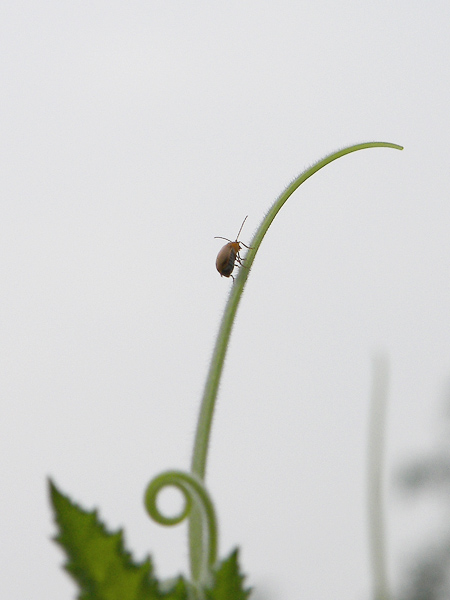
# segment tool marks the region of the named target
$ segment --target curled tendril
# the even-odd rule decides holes
[[[267,213],[249,244],[250,248],[245,257],[245,268],[240,270],[232,287],[222,319],[215,345],[205,386],[197,427],[191,466],[191,471],[203,480],[205,476],[206,470],[208,451],[216,399],[228,345],[234,321],[243,290],[259,247],[269,227],[282,207],[300,185],[324,167],[345,155],[364,149],[380,147],[402,150],[402,146],[386,142],[368,142],[350,146],[332,153],[317,162],[294,179],[275,201]],[[189,534],[191,571],[195,579],[199,566],[199,558],[203,554],[198,548],[198,541],[202,539],[201,530],[202,525],[194,510],[190,520]]]
[[[249,251],[246,255],[246,269],[241,269],[231,290],[219,330],[206,382],[197,426],[191,466],[192,475],[179,471],[168,471],[158,476],[149,484],[145,496],[145,506],[150,516],[161,525],[176,525],[189,516],[189,541],[191,572],[195,584],[207,581],[210,569],[216,561],[217,553],[217,526],[213,504],[202,482],[205,476],[210,435],[216,398],[228,344],[234,320],[246,281],[258,249],[271,223],[286,201],[301,184],[325,166],[345,155],[362,149],[381,147],[403,150],[402,146],[385,142],[368,142],[347,147],[331,154],[320,160],[293,180],[277,199],[266,215],[250,243]],[[168,485],[178,488],[184,496],[185,504],[180,514],[169,518],[161,514],[156,504],[156,499],[160,490]]]
[[[201,559],[202,565],[199,576],[200,581],[206,581],[210,570],[217,559],[217,522],[213,503],[200,477],[180,471],[174,470],[165,472],[155,477],[149,484],[145,493],[144,503],[149,516],[159,524],[170,526],[179,524],[192,513],[199,516],[204,525],[203,531],[207,534],[205,539],[198,539],[198,548],[202,548],[202,555]],[[162,514],[157,505],[157,498],[160,491],[164,488],[169,486],[177,488],[182,494],[184,498],[184,505],[179,514],[169,517]]]

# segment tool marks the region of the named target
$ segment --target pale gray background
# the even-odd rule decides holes
[[[140,559],[151,551],[160,577],[187,570],[186,528],[164,529],[147,519],[141,496],[149,479],[164,468],[188,468],[198,407],[211,350],[231,282],[218,276],[213,262],[222,242],[212,236],[234,237],[245,214],[250,215],[240,238],[247,243],[268,206],[294,176],[327,153],[359,141],[382,140],[404,144],[405,150],[370,149],[343,158],[310,179],[281,211],[258,254],[238,315],[220,391],[207,480],[219,512],[222,556],[241,544],[243,568],[263,598],[365,599],[370,593],[365,504],[365,453],[372,356],[381,349],[389,357],[391,372],[388,439],[390,473],[406,457],[431,447],[450,374],[450,215],[449,200],[450,166],[450,4],[446,1],[167,1],[23,1],[0,4],[1,158],[0,268],[1,418],[1,596],[10,600],[73,599],[76,589],[61,569],[62,553],[49,539],[55,533],[44,484],[47,474],[85,507],[97,507],[110,528],[125,527],[128,548]],[[406,554],[419,541],[419,518],[429,514],[401,501],[391,486],[388,491],[390,577],[397,586]]]

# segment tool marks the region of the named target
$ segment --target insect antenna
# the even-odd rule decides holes
[[[245,222],[248,217],[248,214],[244,219],[237,235],[235,241],[238,241],[239,236],[243,228]],[[233,243],[232,240],[230,240],[221,236],[214,236],[214,239],[222,239],[227,241],[231,243]],[[245,247],[250,248],[244,244],[241,242]]]
[[[244,219],[241,226],[239,231],[236,237],[236,241],[237,241],[242,230],[245,222],[248,217],[248,214]]]

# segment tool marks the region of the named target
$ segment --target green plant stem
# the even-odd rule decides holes
[[[230,293],[222,319],[213,354],[206,382],[198,420],[191,464],[191,472],[204,480],[205,476],[208,450],[213,416],[216,398],[228,344],[234,320],[244,287],[257,252],[262,241],[270,225],[281,208],[292,194],[301,184],[318,171],[325,166],[345,155],[359,150],[378,147],[392,148],[402,150],[402,146],[395,144],[383,142],[368,142],[347,147],[331,154],[316,163],[301,174],[289,185],[277,199],[266,215],[250,243],[251,248],[247,253],[244,267],[240,269]],[[189,533],[191,572],[194,580],[198,579],[202,553],[202,525],[194,509],[190,515]]]
[[[345,155],[365,148],[384,147],[393,148],[401,150],[402,146],[384,142],[371,142],[356,145],[340,150],[324,158],[308,169],[296,178],[292,182],[277,199],[265,217],[250,244],[251,248],[246,255],[245,267],[241,268],[230,293],[229,298],[222,319],[206,382],[198,420],[191,467],[191,471],[201,478],[205,476],[208,448],[215,402],[227,348],[235,316],[249,272],[261,243],[270,225],[281,208],[296,189],[305,181],[315,173],[328,164]]]

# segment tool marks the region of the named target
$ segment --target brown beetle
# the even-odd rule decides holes
[[[228,238],[224,238],[219,236],[215,236],[215,239],[224,239],[229,242],[221,249],[217,256],[216,263],[216,267],[221,276],[230,277],[234,280],[232,273],[236,264],[242,265],[242,259],[239,254],[241,248],[241,244],[247,248],[251,248],[242,242],[239,242],[238,239],[248,215],[247,215],[244,220],[236,237],[235,241],[228,240]]]

